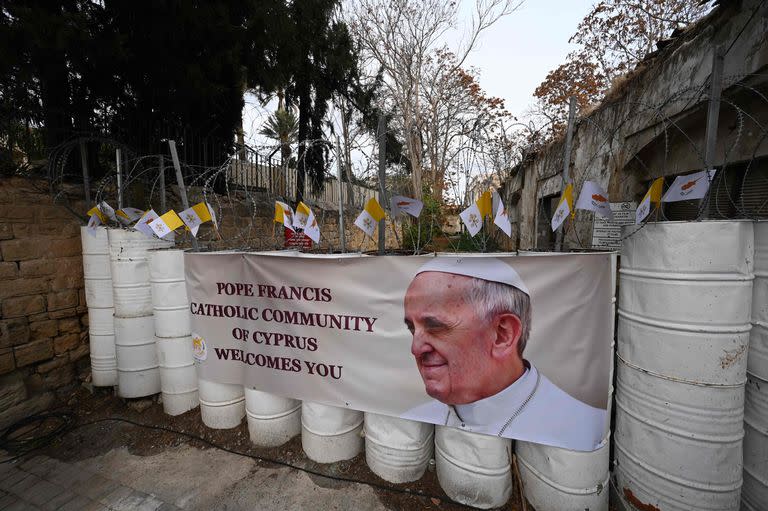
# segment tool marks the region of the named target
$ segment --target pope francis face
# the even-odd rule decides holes
[[[508,357],[518,359],[516,343],[520,330],[520,321],[515,315],[507,314],[486,318],[476,313],[475,307],[467,299],[472,279],[464,276],[432,271],[419,273],[411,283],[406,293],[404,302],[405,322],[413,337],[411,351],[414,356],[428,395],[446,404],[462,404],[471,403],[495,393],[500,382],[499,374],[508,369]]]

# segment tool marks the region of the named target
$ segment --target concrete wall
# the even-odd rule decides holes
[[[46,182],[3,177],[0,181],[0,430],[22,417],[49,408],[89,374],[89,352],[87,332],[87,309],[85,303],[79,222],[66,208],[52,204]]]
[[[711,69],[713,45],[723,45],[728,50],[724,66],[724,89],[715,161],[717,165],[768,155],[768,139],[763,128],[768,120],[768,102],[765,95],[768,78],[768,4],[757,0],[744,0],[719,7],[704,19],[677,37],[655,55],[641,63],[621,84],[617,84],[598,108],[579,118],[574,131],[570,171],[577,195],[586,179],[596,181],[606,189],[612,202],[641,200],[651,178],[704,169],[703,159],[707,101],[709,90],[707,83]],[[510,194],[519,196],[519,249],[536,248],[537,223],[547,229],[551,218],[539,218],[538,207],[541,198],[559,194],[562,186],[563,140],[557,140],[531,156],[508,185]],[[589,248],[591,244],[592,212],[578,212],[574,226],[566,230],[566,248]]]

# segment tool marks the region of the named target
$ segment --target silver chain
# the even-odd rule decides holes
[[[499,431],[498,436],[501,437],[504,432],[523,410],[534,396],[539,386],[541,375],[537,370],[537,376],[536,381],[534,387],[530,393],[520,406],[514,412]]]

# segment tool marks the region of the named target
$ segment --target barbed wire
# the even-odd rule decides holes
[[[574,140],[586,145],[573,165],[572,180],[576,191],[588,180],[618,179],[617,183],[624,188],[628,180],[637,180],[632,165],[648,177],[678,174],[672,162],[671,151],[688,153],[687,170],[703,169],[706,163],[699,130],[694,133],[685,124],[689,116],[709,100],[706,83],[685,87],[652,104],[638,99],[603,104],[595,114],[580,118],[574,127]],[[263,154],[273,155],[282,149],[278,143],[236,147],[219,166],[182,165],[192,205],[202,199],[213,207],[220,224],[219,229],[202,228],[197,239],[208,248],[278,248],[283,245],[282,232],[270,219],[275,199],[294,203],[300,178],[296,170],[299,161],[277,163]],[[722,115],[732,120],[721,141],[723,159],[704,199],[700,201],[691,220],[701,220],[711,214],[719,218],[764,218],[768,199],[748,203],[744,190],[768,176],[759,175],[756,164],[761,146],[768,138],[768,129],[754,111],[754,100],[768,111],[768,96],[751,82],[764,80],[767,75],[751,74],[724,77],[724,94],[720,99]],[[101,136],[83,136],[56,147],[50,153],[47,170],[51,193],[58,204],[69,201],[64,184],[83,177],[73,170],[72,153],[82,143],[121,149],[124,205],[142,209],[179,208],[181,203],[170,154],[137,155],[118,140]],[[344,194],[342,207],[356,215],[368,198],[379,194],[374,174],[362,176],[369,186],[350,181],[339,181],[330,168],[349,164],[337,145],[326,138],[303,140],[299,157],[307,158],[311,150],[324,150],[326,164],[319,189],[314,189],[306,175],[303,201],[314,209],[324,234],[337,218],[338,202]],[[414,254],[437,248],[438,238],[453,252],[464,248],[462,234],[446,228],[441,217],[431,214],[424,219],[388,219],[398,248],[410,247]],[[471,186],[470,177],[497,173],[504,182],[513,178],[511,169],[489,169],[489,148],[477,147],[484,155],[467,154],[463,185],[460,180],[451,185]],[[105,201],[115,204],[118,183],[115,166],[110,164],[94,184],[93,203]],[[593,248],[579,231],[588,228],[593,213],[583,212],[564,225],[565,234],[574,248],[585,250]],[[537,133],[544,133],[548,126],[535,127],[514,121],[509,139],[538,140]],[[500,235],[490,225],[469,243],[474,250],[486,252]],[[387,192],[404,194],[410,180],[407,173],[391,173],[394,166],[404,167],[409,162],[403,153],[388,174],[399,179]],[[635,228],[626,229],[620,242],[636,234],[649,222],[668,219],[666,208],[660,207]],[[563,158],[550,149],[546,160],[560,168],[548,167],[547,175],[559,175]],[[658,147],[660,152],[653,156],[660,169],[643,160],[643,149]],[[526,161],[525,148],[518,145],[520,172],[538,163]],[[379,155],[375,147],[362,157],[369,159],[367,170]],[[632,134],[651,129],[651,134],[631,141]],[[367,242],[362,235],[353,248],[363,250]],[[472,197],[465,195],[459,204],[463,208]],[[387,135],[401,135],[396,128],[389,128]],[[496,158],[497,161],[517,161],[517,157]],[[189,236],[182,233],[180,243],[188,243]],[[350,226],[354,219],[348,215],[344,222]],[[739,176],[728,178],[733,173],[744,167]],[[258,180],[269,175],[269,184]],[[520,214],[515,227],[520,232]],[[330,251],[338,247],[326,242]],[[510,189],[502,200],[509,201]],[[389,210],[385,197],[381,205]]]

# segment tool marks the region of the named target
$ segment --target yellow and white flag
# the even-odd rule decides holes
[[[607,194],[598,184],[592,181],[586,181],[583,186],[576,204],[576,209],[590,210],[599,215],[609,220],[613,220],[613,213],[611,209]]]
[[[572,184],[568,184],[563,192],[561,196],[556,210],[551,221],[551,225],[552,231],[556,231],[565,220],[568,215],[575,216],[575,211],[573,207],[573,188]]]
[[[149,226],[152,230],[160,239],[165,237],[176,229],[185,224],[174,210],[170,210],[149,223]]]
[[[705,197],[709,189],[710,183],[717,170],[713,170],[703,171],[683,176],[677,176],[663,197],[661,202],[673,202],[687,200],[701,199]]]
[[[353,224],[365,232],[369,237],[373,237],[376,226],[380,220],[384,218],[385,213],[378,202],[375,198],[371,198],[366,203],[363,210]]]
[[[320,242],[320,231],[318,223],[313,211],[310,209],[308,218],[304,228],[304,234],[313,240],[313,242],[318,243]]]
[[[96,205],[89,210],[86,214],[89,218],[89,224],[91,223],[91,219],[95,216],[100,223],[95,225],[103,224],[107,224],[107,216],[103,213],[98,205]]]
[[[490,190],[486,190],[477,200],[476,205],[483,219],[487,217],[492,218],[494,213],[493,206],[493,198]]]
[[[142,216],[136,223],[132,228],[141,232],[150,237],[154,237],[154,232],[149,224],[158,218],[157,213],[152,209],[148,210],[150,211],[145,212]]]
[[[494,224],[498,226],[508,237],[511,237],[512,226],[509,218],[507,210],[503,203],[500,199],[497,206],[496,215],[494,219]]]
[[[390,198],[391,213],[393,217],[400,215],[402,213],[406,213],[414,217],[418,218],[423,208],[423,202],[416,199],[398,195],[395,195]]]
[[[662,176],[653,181],[649,189],[640,203],[636,211],[636,224],[640,224],[649,214],[653,205],[659,206],[661,202],[663,182],[664,180]]]
[[[137,208],[129,207],[125,207],[115,212],[118,222],[125,226],[129,225],[137,221],[144,213],[144,211]]]
[[[89,210],[90,215],[89,220],[87,226],[87,233],[92,236],[96,238],[96,228],[103,223],[100,216],[101,214],[97,209],[98,215],[96,212],[92,213]]]
[[[209,205],[205,202],[201,202],[181,212],[179,215],[189,229],[193,236],[196,236],[200,226],[205,222],[212,221],[211,210]]]
[[[275,210],[274,221],[283,224],[285,228],[287,228],[292,231],[295,231],[293,224],[293,220],[294,214],[292,209],[289,205],[285,203],[280,201],[275,201]]]
[[[294,228],[300,228],[304,229],[308,221],[311,211],[309,207],[303,202],[299,202],[296,208],[295,212],[293,216],[293,222],[292,224]]]
[[[99,209],[106,217],[115,222],[117,222],[117,218],[114,210],[107,202],[103,201],[97,205]]]
[[[473,237],[482,229],[483,223],[483,216],[477,202],[476,202],[460,213],[460,217],[466,226],[471,236]]]

